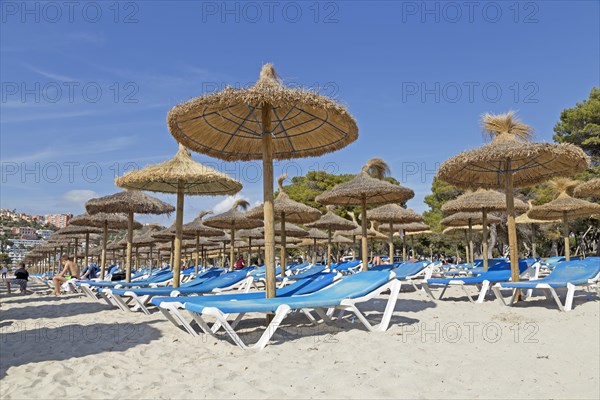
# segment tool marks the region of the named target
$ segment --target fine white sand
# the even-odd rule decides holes
[[[194,338],[173,326],[159,314],[127,313],[76,295],[57,297],[45,295],[9,296],[2,288],[0,303],[0,399],[56,398],[352,398],[567,398],[596,399],[600,397],[600,301],[594,293],[587,302],[585,292],[579,292],[573,312],[563,313],[544,297],[509,309],[490,299],[484,304],[470,304],[460,290],[448,290],[449,300],[432,303],[423,292],[404,291],[398,301],[390,329],[383,333],[369,333],[350,319],[333,327],[311,328],[301,314],[285,320],[285,326],[264,351],[243,351],[227,340],[208,337]],[[385,305],[383,297],[363,306],[363,310],[381,311]],[[243,325],[250,334],[262,320],[258,316]]]

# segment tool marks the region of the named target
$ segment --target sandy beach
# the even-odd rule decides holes
[[[574,310],[568,313],[559,312],[553,304],[542,298],[509,309],[490,299],[484,304],[470,304],[459,290],[448,291],[449,300],[432,302],[423,293],[405,288],[398,301],[390,329],[383,333],[369,333],[350,318],[336,326],[311,327],[300,314],[283,321],[286,325],[263,351],[243,351],[227,340],[205,336],[194,338],[175,327],[160,314],[126,313],[78,295],[57,297],[40,294],[26,296],[8,295],[2,287],[0,306],[0,398],[5,399],[58,398],[76,399],[81,398],[356,398],[573,398],[592,399],[600,397],[600,332],[600,304],[595,293],[587,302],[585,292],[578,293]],[[371,301],[362,308],[372,314],[383,309],[385,299]],[[250,336],[261,319],[248,319],[243,329]],[[42,292],[42,286],[30,285],[35,290]]]

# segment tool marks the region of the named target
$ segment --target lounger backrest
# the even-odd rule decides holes
[[[212,291],[213,289],[220,288],[224,288],[232,285],[240,281],[245,278],[249,274],[245,271],[240,270],[231,272],[212,278],[197,286],[196,287],[199,291],[206,292]]]
[[[408,263],[404,264],[396,269],[395,272],[397,277],[408,277],[417,274],[423,270],[427,266],[427,262],[418,261],[420,262]]]
[[[580,261],[571,261],[567,262],[562,262],[557,264],[555,268],[543,281],[556,282],[577,282],[586,281],[595,277],[600,273],[600,262],[596,265]]]
[[[333,283],[337,274],[335,273],[319,273],[299,280],[290,285],[283,287],[277,291],[277,296],[281,296],[300,295],[315,292]]]
[[[550,257],[544,261],[546,262],[546,263],[551,265],[556,263],[561,262],[566,260],[566,258],[561,256],[556,256],[554,257]]]
[[[294,279],[299,279],[303,277],[306,277],[314,275],[319,273],[325,270],[327,267],[323,265],[316,265],[310,267],[304,271],[294,276],[296,278]]]
[[[207,280],[221,275],[225,271],[222,269],[218,269],[210,269],[198,275],[193,279],[181,285],[181,287],[195,287],[202,284],[207,281]]]
[[[323,289],[318,292],[311,295],[312,296],[317,296],[321,299],[336,299],[357,298],[365,295],[380,287],[389,281],[391,273],[388,271],[365,271],[360,273],[351,275],[343,278],[338,283]]]

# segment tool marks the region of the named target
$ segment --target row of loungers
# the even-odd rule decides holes
[[[313,325],[320,322],[331,323],[340,318],[344,312],[350,312],[370,331],[382,331],[388,328],[402,283],[409,283],[417,289],[419,284],[435,300],[431,288],[435,286],[461,286],[475,286],[481,289],[476,302],[482,302],[491,287],[497,298],[504,302],[501,289],[513,290],[513,294],[507,305],[511,305],[516,289],[541,289],[557,302],[560,310],[567,311],[571,310],[576,286],[589,286],[595,282],[598,288],[598,278],[600,274],[600,259],[589,258],[584,261],[558,262],[549,276],[536,280],[536,260],[522,260],[519,266],[522,273],[527,273],[533,280],[510,283],[510,265],[506,262],[498,263],[479,276],[441,279],[430,277],[435,264],[423,262],[376,266],[368,271],[344,275],[332,267],[330,271],[320,266],[304,266],[295,269],[296,274],[281,279],[276,298],[265,299],[264,292],[249,292],[250,288],[264,277],[264,269],[246,270],[229,272],[216,268],[206,270],[177,288],[168,287],[147,287],[147,281],[132,282],[123,288],[97,286],[93,295],[96,300],[102,298],[123,310],[141,310],[149,314],[148,305],[156,306],[169,321],[193,335],[208,334],[216,336],[222,328],[240,348],[264,348],[285,318],[293,311],[301,312]],[[238,324],[249,313],[275,314],[273,318],[258,340],[253,343],[246,343],[235,330]],[[356,306],[389,291],[387,303],[379,324],[373,326]],[[556,289],[567,288],[567,298],[564,305],[560,302]],[[101,283],[81,283],[92,291],[92,285]],[[337,318],[333,317],[335,310],[341,311]],[[226,294],[216,294],[224,291],[231,291]]]

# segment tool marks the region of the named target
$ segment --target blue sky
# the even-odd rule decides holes
[[[81,213],[87,198],[116,192],[113,180],[128,169],[167,160],[178,148],[165,123],[168,110],[179,102],[229,85],[242,87],[256,80],[262,64],[271,61],[287,84],[314,88],[346,105],[359,123],[359,139],[343,150],[317,158],[277,163],[275,173],[303,174],[312,168],[353,174],[371,157],[383,157],[402,184],[415,190],[416,196],[408,205],[420,212],[427,209],[422,198],[429,193],[436,166],[451,156],[485,142],[479,124],[481,113],[517,110],[522,120],[535,127],[537,141],[551,141],[552,129],[562,110],[588,97],[592,85],[599,85],[600,58],[599,1],[483,2],[373,2],[347,1],[329,2],[180,2],[176,1],[112,2],[79,2],[71,8],[62,2],[1,2],[1,71],[2,92],[0,121],[2,172],[0,206],[37,214],[61,212]],[[194,159],[218,168],[243,181],[242,195],[254,203],[262,199],[262,181],[256,177],[260,162],[229,164],[194,153]],[[203,209],[222,209],[232,201],[226,198],[186,197],[186,221]],[[139,217],[143,221],[172,222],[165,217]],[[175,196],[158,196],[174,204]]]

